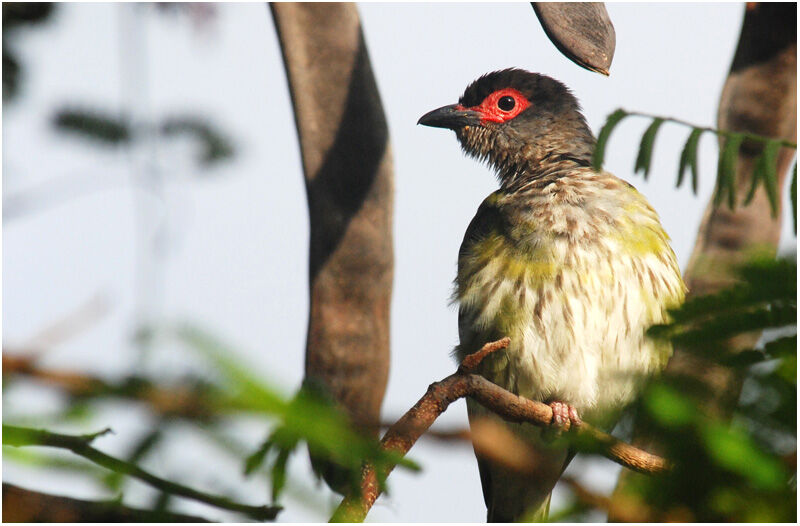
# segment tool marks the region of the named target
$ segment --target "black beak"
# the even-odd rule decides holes
[[[445,128],[454,130],[466,126],[472,126],[480,124],[481,113],[472,110],[460,109],[458,105],[449,105],[437,109],[427,113],[419,119],[417,124],[434,127]]]

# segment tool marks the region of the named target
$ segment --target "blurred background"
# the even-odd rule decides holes
[[[292,108],[276,36],[268,8],[262,4],[62,4],[14,19],[3,6],[3,355],[36,356],[39,368],[114,380],[136,375],[177,383],[215,378],[220,372],[196,350],[175,339],[149,337],[144,327],[191,324],[227,343],[238,359],[271,386],[290,397],[301,383],[308,313],[308,213]],[[493,175],[475,161],[464,158],[452,134],[414,126],[424,112],[456,101],[466,85],[485,72],[515,66],[551,75],[573,88],[595,133],[616,107],[679,118],[698,125],[714,126],[721,88],[730,66],[743,18],[743,4],[608,4],[607,9],[616,29],[617,47],[610,78],[579,69],[549,43],[529,4],[366,4],[358,4],[367,45],[388,121],[395,166],[395,271],[391,318],[391,368],[383,415],[392,422],[422,395],[429,384],[456,370],[449,353],[457,341],[457,311],[448,304],[462,234],[482,199],[497,187]],[[266,476],[242,477],[242,453],[252,453],[268,432],[270,422],[254,417],[231,418],[211,426],[185,419],[160,418],[136,403],[66,399],[49,379],[4,379],[3,422],[69,433],[86,433],[110,427],[115,433],[96,439],[96,448],[129,459],[136,444],[159,441],[136,461],[159,475],[254,504],[269,501]],[[658,211],[684,269],[716,173],[717,143],[706,135],[700,144],[700,192],[675,187],[678,157],[688,131],[665,124],[658,137],[648,181],[632,174],[639,139],[649,121],[630,118],[621,124],[608,145],[605,168],[635,185]],[[486,518],[472,446],[423,439],[409,455],[424,468],[419,474],[397,469],[369,517],[370,521],[478,522]],[[122,493],[128,505],[150,507],[159,494],[137,481],[118,481],[54,451],[3,449],[3,480],[26,488],[84,499],[110,498]],[[280,521],[326,521],[339,499],[312,476],[306,455],[293,455]],[[578,457],[567,470],[589,488],[605,495],[613,489],[619,468],[606,459]],[[170,508],[220,521],[242,517],[178,498]],[[435,429],[466,428],[465,404],[459,401],[436,422]],[[789,227],[781,240],[781,253],[796,253],[796,240]],[[557,486],[552,510],[563,504],[565,490]],[[791,206],[784,206],[784,225],[790,225]]]

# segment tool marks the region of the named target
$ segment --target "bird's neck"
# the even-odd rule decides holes
[[[556,177],[560,174],[568,175],[573,169],[591,166],[591,161],[596,141],[589,128],[583,120],[574,126],[563,126],[555,130],[546,130],[535,136],[526,136],[526,140],[511,144],[502,158],[490,159],[496,169],[502,190],[512,190],[536,179]]]
[[[544,150],[537,155],[526,158],[524,162],[514,165],[498,167],[497,174],[502,190],[509,192],[522,188],[535,181],[545,179],[551,179],[569,175],[574,170],[591,166],[591,162],[593,147],[593,142],[590,148],[575,148],[570,151],[563,151],[556,149]]]

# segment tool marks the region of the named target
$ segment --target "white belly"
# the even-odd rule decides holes
[[[631,400],[641,379],[663,367],[670,353],[669,346],[647,338],[644,333],[648,327],[665,319],[666,299],[678,297],[682,294],[680,281],[668,259],[651,254],[624,256],[585,250],[572,246],[549,279],[509,277],[499,272],[499,265],[487,265],[461,300],[462,317],[460,325],[461,355],[474,351],[463,347],[466,342],[477,348],[485,341],[506,335],[511,338],[511,345],[485,362],[482,374],[502,387],[534,400],[559,400],[575,406],[584,416],[617,409]],[[509,323],[507,315],[512,308],[523,314]]]

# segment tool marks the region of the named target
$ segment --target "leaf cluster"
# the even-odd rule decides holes
[[[40,25],[47,21],[52,15],[55,5],[48,2],[3,2],[2,7],[2,96],[4,103],[13,99],[19,94],[24,69],[13,42],[19,28]]]
[[[56,112],[53,121],[54,127],[59,131],[72,134],[96,144],[114,146],[125,145],[142,139],[142,135],[127,119],[96,110],[64,108]],[[166,116],[162,122],[146,133],[153,133],[166,138],[185,136],[192,138],[200,144],[199,164],[209,166],[232,157],[235,152],[233,145],[213,124],[202,118],[190,115]]]
[[[41,419],[5,415],[9,421],[40,427],[58,426],[70,421],[83,427],[89,425],[94,409],[102,404],[139,402],[158,417],[151,429],[132,439],[123,458],[112,458],[99,452],[87,458],[95,464],[17,447],[35,445],[49,445],[68,449],[81,448],[100,435],[69,436],[31,427],[8,426],[4,427],[4,450],[9,460],[35,468],[55,468],[94,477],[112,492],[121,495],[127,481],[162,444],[171,427],[181,422],[188,423],[204,436],[214,438],[215,444],[234,457],[245,475],[264,474],[270,482],[272,503],[278,502],[286,491],[291,455],[306,444],[317,458],[330,460],[342,469],[349,485],[358,485],[364,461],[377,466],[400,465],[413,470],[419,469],[413,461],[383,450],[374,438],[365,436],[353,426],[339,408],[312,389],[304,388],[293,396],[287,397],[238,358],[235,350],[210,334],[196,327],[186,325],[142,332],[136,336],[154,341],[157,337],[176,340],[201,357],[214,372],[213,378],[184,379],[178,384],[169,384],[154,378],[135,376],[117,382],[95,379],[80,379],[80,388],[71,390],[70,384],[52,384],[64,388],[69,404],[66,411],[55,415],[42,425]],[[267,417],[272,423],[270,432],[263,444],[254,450],[227,431],[233,420],[250,416]],[[187,497],[176,490],[171,481],[165,481],[153,507],[165,512],[171,497]],[[231,498],[214,497],[216,502],[234,511],[250,514],[264,513],[261,507],[233,507]],[[15,385],[18,377],[7,376],[3,388]],[[47,382],[59,378],[57,374],[43,374],[39,378]],[[170,395],[177,400],[164,402]]]
[[[304,387],[291,400],[286,400],[244,367],[231,360],[232,352],[212,336],[196,328],[184,327],[176,333],[186,343],[206,356],[227,379],[228,385],[236,386],[237,393],[231,393],[231,403],[241,409],[267,414],[279,420],[265,441],[245,462],[245,473],[249,475],[265,464],[269,467],[273,501],[277,501],[285,485],[288,460],[304,441],[316,457],[330,460],[346,470],[348,483],[355,486],[359,485],[362,465],[367,462],[377,466],[398,464],[409,469],[419,469],[415,463],[394,453],[380,449],[377,441],[360,433],[338,407],[314,390]]]
[[[781,148],[797,149],[796,143],[747,133],[732,132],[705,127],[696,126],[677,119],[662,117],[619,109],[609,115],[599,133],[592,161],[595,170],[600,170],[605,160],[607,145],[613,131],[623,119],[633,116],[645,117],[652,121],[645,131],[641,139],[633,172],[642,172],[645,178],[649,175],[656,136],[665,122],[675,123],[691,129],[680,155],[676,187],[680,187],[683,183],[687,169],[691,175],[691,186],[693,193],[698,194],[698,148],[701,136],[706,133],[718,136],[721,141],[714,197],[715,206],[719,206],[724,201],[730,209],[734,210],[739,201],[736,191],[736,162],[739,152],[744,144],[749,149],[760,150],[751,177],[751,183],[746,196],[741,200],[745,206],[751,202],[759,186],[763,186],[768,197],[773,217],[777,216],[778,204],[778,179],[777,168],[778,154]],[[797,165],[795,161],[792,178],[792,203],[796,229],[796,179]]]
[[[715,294],[694,298],[673,312],[671,323],[653,327],[650,331],[651,337],[670,340],[674,345],[719,367],[731,370],[744,381],[744,389],[735,409],[732,422],[703,410],[703,401],[715,396],[711,387],[683,374],[665,374],[647,387],[637,407],[640,422],[655,436],[675,467],[671,473],[656,477],[638,477],[633,487],[637,499],[646,503],[661,520],[679,518],[696,521],[796,521],[796,369],[797,365],[796,304],[796,260],[783,258],[776,260],[754,260],[738,269],[739,282]],[[739,335],[762,330],[770,331],[766,342],[752,349],[738,350],[732,343]]]

